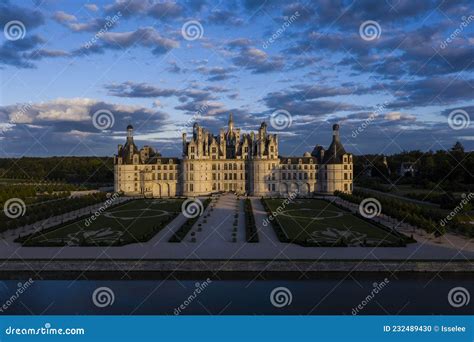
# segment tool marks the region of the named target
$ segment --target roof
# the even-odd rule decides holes
[[[334,131],[332,143],[326,151],[325,149],[323,163],[326,164],[338,164],[343,162],[343,156],[346,152],[340,140],[339,133],[339,125],[335,124],[333,127],[333,133]]]
[[[317,163],[317,158],[313,157],[280,157],[280,163],[281,165],[290,163],[293,164],[299,164],[299,160],[301,160],[303,164],[309,164],[311,160],[312,163]]]

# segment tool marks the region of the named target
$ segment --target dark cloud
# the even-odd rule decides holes
[[[437,77],[433,78],[407,82],[401,81],[395,81],[383,86],[377,87],[381,90],[384,89],[390,91],[396,99],[389,103],[389,108],[409,108],[436,105],[448,105],[462,101],[472,99],[472,89],[471,85],[474,81],[474,79],[465,80],[460,78],[452,77]]]
[[[207,19],[207,23],[211,25],[216,25],[237,26],[241,26],[245,23],[244,22],[243,18],[240,17],[235,14],[237,13],[227,10],[216,9],[212,11]]]
[[[2,149],[14,155],[63,155],[67,154],[78,155],[84,154],[89,155],[94,154],[111,155],[117,143],[122,143],[122,140],[114,140],[115,137],[124,135],[126,126],[132,122],[139,133],[154,133],[160,130],[168,120],[168,115],[155,109],[138,106],[123,105],[110,103],[84,98],[73,98],[71,99],[57,99],[48,102],[0,106],[0,120],[5,123],[0,138],[2,142]],[[106,110],[112,113],[114,124],[105,133],[94,126],[92,117],[98,110],[102,111]]]
[[[221,81],[232,78],[237,76],[230,74],[233,72],[237,70],[237,68],[233,67],[228,68],[220,67],[209,67],[201,66],[197,68],[196,67],[196,71],[204,75],[205,75],[209,76],[207,80],[210,81]]]
[[[159,88],[149,84],[143,83],[135,83],[130,81],[119,84],[113,84],[105,85],[105,87],[108,91],[108,94],[112,96],[123,97],[137,98],[160,97],[169,97],[174,95],[178,92],[174,89],[169,89]]]
[[[151,1],[149,0],[116,0],[114,4],[105,7],[105,12],[110,15],[115,14],[120,12],[124,18],[145,15],[156,19],[164,21],[177,18],[183,16],[185,11],[185,7],[176,2]],[[194,8],[199,7],[200,1],[196,0],[197,4],[194,4]]]
[[[28,35],[28,32],[37,27],[44,24],[45,20],[44,15],[40,11],[14,5],[9,1],[8,0],[0,2],[0,25],[3,29],[7,23],[14,20],[19,21],[25,26]]]
[[[244,37],[240,39],[236,39],[228,42],[227,47],[233,54],[232,60],[235,65],[251,71],[255,74],[265,73],[279,71],[283,69],[285,64],[283,56],[270,56],[264,51],[253,47],[250,41]]]
[[[35,66],[28,57],[30,53],[44,42],[42,38],[36,35],[29,35],[25,37],[25,38],[13,41],[7,40],[0,46],[0,64],[10,65],[21,68],[34,68]]]
[[[73,55],[87,55],[95,53],[102,53],[109,49],[124,49],[133,46],[140,46],[150,48],[153,54],[160,55],[165,53],[179,46],[178,42],[174,40],[166,38],[161,35],[152,27],[144,27],[134,31],[124,32],[106,32],[101,35],[98,41],[93,42],[90,44],[86,44],[80,48],[73,51]]]

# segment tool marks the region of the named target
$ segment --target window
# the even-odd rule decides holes
[[[275,184],[272,184],[272,191],[275,191],[276,189]]]
[[[191,148],[191,153],[195,153],[195,148],[193,145]]]
[[[348,178],[348,177],[347,173],[344,173],[344,180],[347,180]]]
[[[347,191],[348,189],[348,184],[344,184],[344,190]]]

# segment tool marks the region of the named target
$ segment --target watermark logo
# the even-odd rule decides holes
[[[468,27],[468,25],[474,21],[474,15],[470,15],[469,17],[463,16],[461,19],[462,21],[458,28],[455,29],[444,41],[440,43],[440,47],[441,49],[445,49],[450,43],[464,31],[464,29]]]
[[[183,38],[189,41],[192,41],[200,39],[203,37],[204,31],[203,27],[199,21],[195,20],[191,20],[184,23],[181,29],[181,31]]]
[[[94,305],[100,308],[104,308],[104,307],[113,305],[113,304],[115,300],[115,295],[112,289],[111,289],[107,287],[99,287],[93,292],[92,297],[92,301]]]
[[[381,28],[377,21],[369,20],[362,23],[359,28],[359,34],[362,39],[366,41],[372,41],[377,39],[380,38],[381,34]]]
[[[466,288],[462,287],[454,287],[449,291],[448,296],[448,301],[451,306],[455,308],[459,308],[463,306],[467,306],[469,304],[470,300],[470,294],[468,290]]]
[[[101,29],[87,42],[84,45],[85,48],[88,49],[94,45],[103,35],[109,31],[109,29],[113,27],[118,21],[122,16],[122,14],[119,10],[113,17],[107,16],[105,19],[105,23]]]
[[[115,120],[113,113],[111,111],[104,109],[102,109],[95,112],[92,117],[92,121],[95,128],[99,130],[106,130],[114,126]]]
[[[286,17],[284,23],[274,32],[270,38],[265,41],[262,45],[263,49],[266,49],[277,40],[281,37],[281,35],[285,32],[287,28],[289,28],[292,23],[296,21],[296,20],[300,15],[299,11],[295,11],[290,17]]]
[[[361,125],[359,125],[356,129],[352,131],[352,137],[355,138],[367,128],[378,116],[380,114],[383,112],[388,104],[388,101],[386,101],[381,105],[379,105],[375,106],[375,111],[369,115],[369,117],[363,121]]]
[[[12,198],[7,200],[4,204],[4,213],[7,217],[11,219],[15,219],[21,216],[23,216],[26,212],[26,205],[24,201],[18,198]]]
[[[114,203],[116,199],[120,196],[119,193],[114,193],[110,196],[108,193],[108,198],[100,208],[90,217],[86,219],[84,223],[86,227],[89,227],[91,223],[97,219],[100,215]]]
[[[189,198],[191,199],[186,199],[183,203],[181,208],[182,212],[183,215],[187,218],[195,218],[202,215],[204,208],[203,203],[198,199],[193,199]]]
[[[373,218],[380,215],[382,210],[382,208],[381,204],[377,199],[373,198],[367,198],[363,200],[362,200],[359,206],[359,212],[363,217],[368,218]]]
[[[209,103],[206,101],[205,103],[200,106],[198,110],[193,114],[191,118],[189,118],[186,122],[181,125],[181,133],[185,133],[186,129],[199,119],[204,116],[209,107]]]
[[[9,307],[13,305],[16,300],[20,297],[20,295],[24,293],[34,282],[30,277],[26,282],[22,283],[20,281],[17,285],[17,289],[14,294],[7,298],[5,302],[0,306],[0,313],[2,313],[8,309]]]
[[[352,309],[352,315],[356,315],[367,306],[374,297],[389,283],[389,279],[385,278],[382,282],[379,283],[375,282],[371,285],[373,285],[373,289],[371,291],[357,306]]]
[[[291,291],[288,288],[284,287],[278,287],[274,289],[273,289],[270,294],[270,301],[273,306],[277,308],[280,308],[291,305],[293,298]]]
[[[460,212],[463,210],[466,205],[470,202],[473,197],[474,199],[474,193],[469,193],[468,195],[464,194],[461,195],[463,199],[461,201],[447,216],[440,221],[440,225],[443,227],[450,221]]]
[[[279,215],[282,213],[287,206],[288,205],[293,202],[293,200],[297,197],[298,193],[298,191],[293,191],[295,192],[290,193],[287,198],[283,201],[281,205],[278,206],[276,210],[271,213],[268,217],[264,219],[262,223],[265,227]]]
[[[182,304],[178,307],[174,309],[174,315],[180,315],[206,288],[212,283],[211,279],[207,278],[206,280],[200,283],[198,282],[195,283],[195,288],[192,294],[187,297]]]
[[[278,130],[282,130],[290,127],[292,123],[292,118],[291,114],[287,111],[283,109],[280,109],[273,112],[270,117],[270,124],[274,129]]]
[[[13,20],[5,24],[4,29],[4,34],[7,40],[14,41],[19,40],[24,38],[26,34],[26,28],[24,24],[21,21],[17,20]]]
[[[460,130],[466,128],[470,125],[470,118],[468,113],[464,110],[460,109],[456,109],[456,110],[451,111],[448,116],[448,125],[454,130]]]

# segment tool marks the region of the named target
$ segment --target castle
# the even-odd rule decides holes
[[[232,192],[257,196],[284,196],[290,193],[296,193],[300,196],[308,196],[314,193],[331,194],[335,191],[352,192],[353,186],[353,156],[345,151],[339,136],[339,125],[334,124],[332,142],[327,150],[318,144],[311,153],[307,152],[301,157],[283,157],[279,155],[278,138],[276,134],[268,134],[265,121],[260,126],[257,133],[243,134],[240,129],[234,127],[233,115],[230,114],[227,129],[221,129],[219,135],[215,135],[194,123],[192,136],[189,141],[185,132],[182,136],[182,159],[165,157],[149,146],[138,149],[133,140],[133,127],[128,125],[126,144],[118,146],[118,153],[114,157],[114,186],[116,192],[122,192],[126,195],[153,197],[198,196],[211,194],[217,192]]]

